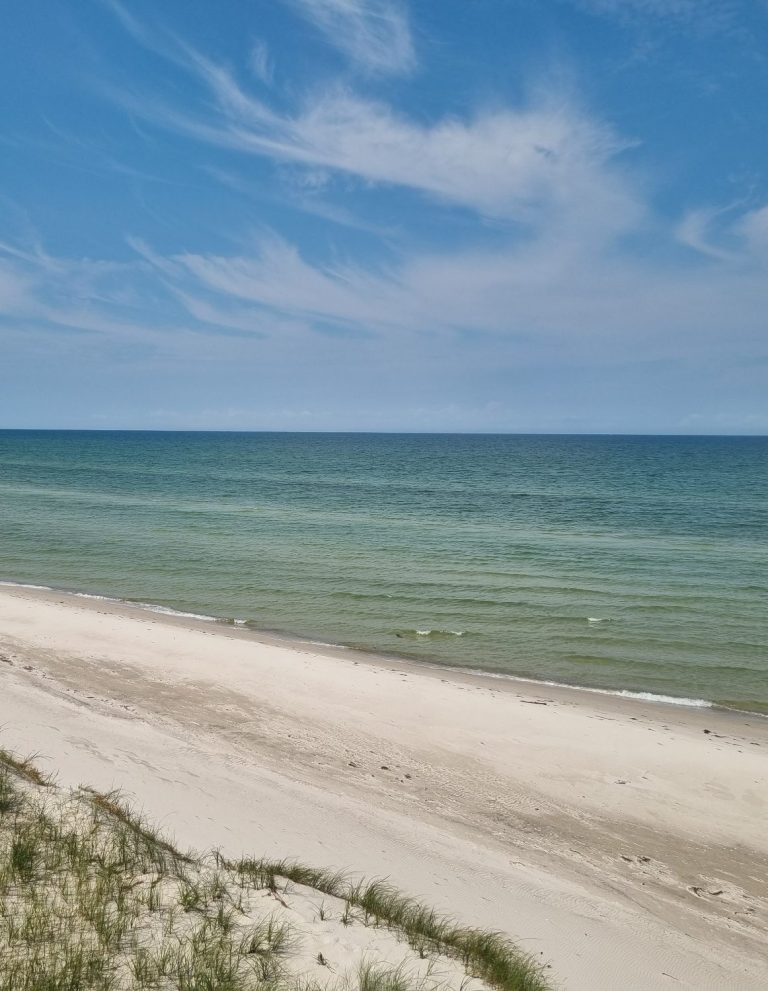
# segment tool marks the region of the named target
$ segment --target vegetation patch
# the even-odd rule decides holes
[[[181,851],[117,793],[59,789],[28,760],[0,750],[0,991],[326,991],[547,991],[543,969],[500,934],[461,927],[381,881],[352,883],[343,873],[314,869],[293,862],[249,859],[229,862],[217,852],[203,856]]]

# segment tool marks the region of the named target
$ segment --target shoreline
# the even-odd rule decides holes
[[[727,703],[716,700],[682,697],[646,691],[637,691],[626,689],[611,689],[533,678],[502,672],[448,665],[432,660],[420,660],[410,656],[304,638],[287,632],[267,630],[251,626],[247,620],[188,612],[159,604],[99,594],[5,579],[0,579],[0,589],[7,588],[62,595],[80,600],[108,603],[116,607],[197,623],[211,624],[223,629],[240,631],[255,642],[298,649],[319,648],[318,653],[328,652],[330,656],[344,655],[376,664],[400,663],[414,666],[418,669],[432,669],[451,676],[460,675],[574,693],[581,693],[669,707],[751,715],[768,719],[768,704],[759,702]],[[759,708],[747,708],[751,703]]]
[[[185,844],[201,848],[222,845],[228,854],[296,857],[307,863],[390,877],[395,885],[472,925],[502,930],[543,957],[567,991],[655,991],[659,987],[759,991],[768,980],[763,950],[768,933],[768,722],[751,714],[655,703],[496,679],[408,662],[258,638],[250,631],[57,592],[2,586],[0,595],[0,746],[46,755],[45,768],[58,770],[66,784],[123,789]]]

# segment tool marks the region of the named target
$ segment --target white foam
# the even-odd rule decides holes
[[[676,697],[646,692],[636,692],[625,690],[613,692],[601,690],[581,688],[586,691],[592,690],[596,692],[641,700],[671,704],[697,708],[712,708],[714,703],[707,700],[695,698]]]
[[[92,593],[74,592],[69,594],[79,597],[98,601],[115,602],[113,603],[123,604],[124,600],[114,597],[100,595]]]
[[[416,635],[422,636],[437,635],[446,635],[463,636],[466,631],[454,630],[446,630],[424,629],[418,629],[414,631]]]
[[[599,617],[587,617],[587,622],[592,623],[599,623],[608,621],[607,618]]]
[[[221,617],[178,610],[165,606],[142,602],[136,602],[115,597],[83,592],[68,592],[73,596],[96,601],[110,602],[123,606],[140,609],[160,614],[209,622],[222,623]],[[21,587],[38,588],[49,588],[45,586],[34,586],[30,585]],[[245,623],[245,620],[237,622]]]
[[[55,591],[51,586],[9,581],[4,581],[0,581],[0,585],[5,586],[12,587],[25,588],[35,590]]]
[[[670,696],[648,692],[639,692],[627,690],[614,690],[568,684],[568,683],[528,678],[497,672],[487,672],[477,669],[459,668],[463,673],[477,676],[555,688],[561,688],[594,694],[674,705],[697,708],[713,708],[716,704],[706,699]]]
[[[139,602],[135,603],[125,603],[155,613],[183,618],[188,618],[201,621],[221,623],[222,619],[218,617],[202,614],[177,610],[172,608],[148,603]]]

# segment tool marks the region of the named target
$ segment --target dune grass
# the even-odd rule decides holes
[[[292,885],[342,901],[335,917],[343,933],[347,926],[385,927],[413,948],[415,961],[449,957],[460,962],[469,977],[499,991],[545,991],[549,986],[540,966],[501,935],[459,926],[380,880],[353,883],[343,873],[311,868],[294,862],[257,859],[229,861],[217,852],[205,857],[182,851],[130,807],[118,793],[101,794],[86,788],[68,792],[56,787],[32,762],[0,749],[0,991],[253,991],[438,991],[440,983],[403,966],[391,967],[378,960],[362,961],[353,974],[333,974],[321,946],[311,959],[321,977],[308,976],[301,932],[285,917]],[[327,902],[316,900],[319,921],[329,926]]]
[[[22,779],[42,787],[49,787],[52,783],[51,775],[45,775],[34,763],[37,755],[33,754],[23,758],[5,749],[0,748],[0,767]]]
[[[490,986],[501,991],[546,991],[550,986],[539,963],[530,955],[523,952],[509,939],[500,933],[462,926],[403,893],[383,879],[351,883],[345,873],[313,868],[291,861],[245,860],[228,864],[266,887],[275,887],[281,877],[344,900],[348,907],[362,910],[365,924],[384,925],[397,930],[422,957],[430,953],[439,953],[460,959],[468,973],[479,977]]]

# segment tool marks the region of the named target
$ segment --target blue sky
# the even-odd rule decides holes
[[[768,0],[163,0],[32,0],[6,8],[0,48],[0,425],[10,427],[766,433],[768,425]]]

